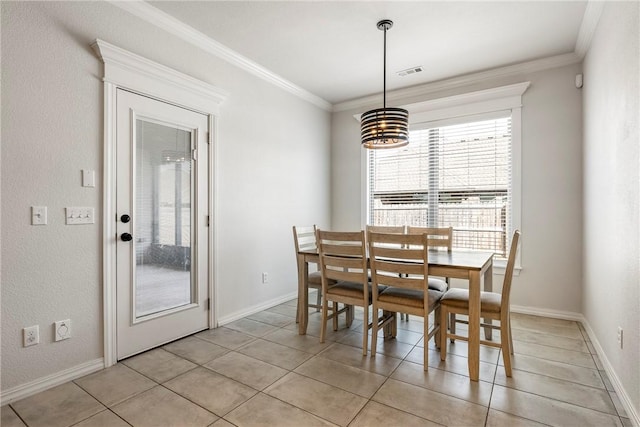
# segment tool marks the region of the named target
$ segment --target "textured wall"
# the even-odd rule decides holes
[[[2,348],[2,392],[103,356],[102,219],[103,108],[102,64],[89,45],[98,38],[217,86],[229,93],[219,117],[217,188],[217,305],[219,318],[229,318],[248,309],[297,291],[297,278],[291,231],[292,224],[329,225],[329,138],[330,114],[188,44],[106,2],[2,2],[2,142],[1,169]],[[94,206],[97,212],[96,225],[64,226],[64,206]],[[34,347],[22,348],[21,328],[39,323],[42,343]],[[69,318],[72,322],[73,338],[53,343],[53,321]],[[30,226],[30,208],[33,204],[49,207],[49,226]],[[96,188],[81,188],[81,169],[95,169],[97,180]],[[261,284],[262,271],[269,271],[269,285]]]
[[[638,124],[640,119],[640,58],[639,2],[606,2],[596,33],[584,63],[584,313],[606,355],[632,402],[636,416],[640,416],[640,166],[640,136]],[[624,329],[624,348],[620,349],[616,339],[618,325]]]
[[[514,280],[512,291],[512,304],[539,309],[581,313],[582,237],[582,152],[581,91],[574,86],[575,75],[581,71],[581,64],[570,66],[482,82],[477,84],[432,94],[427,98],[410,98],[394,101],[395,105],[407,104],[521,82],[530,81],[531,85],[522,97],[522,189],[521,242],[522,272]],[[352,117],[363,110],[334,113],[332,125],[332,227],[343,229],[361,228],[363,215],[362,191],[364,187],[359,138],[359,123]],[[494,283],[501,284],[504,276],[495,276]]]

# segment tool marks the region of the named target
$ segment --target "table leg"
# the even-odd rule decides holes
[[[484,292],[492,292],[493,290],[492,284],[493,280],[493,266],[492,264],[485,270],[484,277]],[[484,329],[485,335],[486,340],[492,340],[492,331],[493,329],[489,327],[485,327]],[[488,324],[492,324],[492,319],[488,318],[483,319],[484,323]]]
[[[480,324],[480,316],[481,312],[480,299],[480,291],[481,279],[479,271],[470,272],[469,283],[469,308],[468,355],[468,360],[469,376],[472,381],[478,381],[479,377]]]
[[[304,258],[304,254],[298,254],[298,265],[302,267],[298,269],[298,310],[299,316],[298,320],[299,334],[304,335],[306,333],[308,318],[308,263]]]

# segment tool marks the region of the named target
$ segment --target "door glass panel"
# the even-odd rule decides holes
[[[191,221],[193,196],[191,150],[192,132],[139,119],[136,122],[136,145],[135,232],[135,319],[189,304],[194,300],[191,270],[191,252],[192,232]]]

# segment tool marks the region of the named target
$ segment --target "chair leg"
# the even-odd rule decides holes
[[[446,359],[447,344],[446,341],[448,336],[447,329],[448,311],[446,307],[440,306],[440,323],[441,327],[440,332],[440,356],[442,362]],[[426,344],[425,346],[425,352],[426,350]]]
[[[338,302],[334,301],[333,304],[333,331],[337,331],[338,327],[338,313],[339,309]]]
[[[347,305],[346,308],[346,327],[349,328],[351,327],[354,317],[354,306],[352,305]]]
[[[510,354],[514,354],[513,338],[512,333],[511,323],[510,316],[510,312],[507,318],[508,320],[508,328],[505,329],[508,331],[510,348]]]
[[[509,337],[508,326],[508,320],[506,325],[501,325],[501,347],[505,369],[505,373],[507,377],[512,377],[511,354]]]
[[[329,301],[324,298],[323,297],[322,310],[322,320],[321,325],[320,342],[323,343],[325,342],[326,329],[326,325],[328,314],[328,305]]]
[[[369,312],[368,307],[364,307],[363,332],[363,356],[366,356],[368,352],[368,340],[369,318]],[[371,327],[375,327],[375,331],[376,335],[372,336],[372,343],[377,338],[377,310],[374,310],[376,321]],[[374,355],[375,353],[375,346],[371,354]]]
[[[318,289],[317,292],[317,299],[316,303],[317,307],[316,308],[316,312],[319,312],[321,307],[321,303],[322,293],[321,289]]]
[[[296,323],[299,323],[300,321],[300,313],[299,304],[297,304],[296,309]]]
[[[372,313],[372,326],[371,349],[371,357],[375,357],[376,353],[377,345],[377,337],[379,329],[378,318],[377,314],[378,310],[374,309]],[[364,337],[363,340],[363,349],[367,344],[366,337],[368,334],[368,329],[366,326],[363,326]],[[366,318],[366,313],[365,315],[365,320]],[[365,321],[365,325],[366,325],[366,319]]]
[[[429,356],[428,358],[429,350],[428,346],[429,322],[429,318],[428,314],[424,317],[423,332],[424,339],[423,352],[423,370],[428,372],[428,362]],[[407,313],[407,318],[409,316]],[[434,325],[436,322],[434,320]]]
[[[452,333],[450,334],[455,334],[456,332],[456,317],[455,313],[450,313],[449,318],[449,331]],[[455,342],[455,338],[451,338],[451,343],[453,343]]]

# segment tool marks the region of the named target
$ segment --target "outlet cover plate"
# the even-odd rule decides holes
[[[38,344],[39,342],[39,325],[35,325],[29,327],[23,328],[23,346],[26,347]]]
[[[71,324],[70,319],[65,319],[67,320],[56,321],[54,325],[55,341],[59,341],[71,338]]]

